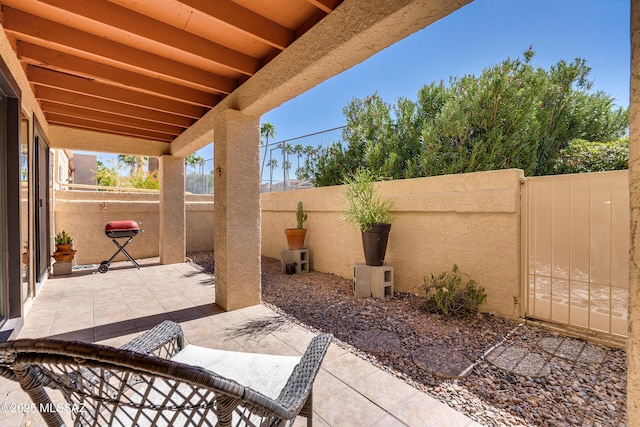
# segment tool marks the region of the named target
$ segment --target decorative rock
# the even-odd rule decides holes
[[[393,333],[388,331],[376,329],[370,329],[372,330],[363,331],[356,333],[353,338],[354,345],[362,350],[374,353],[386,353],[395,351],[399,349],[401,345],[399,338]]]
[[[503,345],[494,349],[491,353],[486,356],[486,359],[495,366],[505,371],[515,374],[533,377],[540,377],[549,375],[551,373],[548,362],[538,354],[531,352],[525,348],[514,345]]]
[[[538,342],[538,346],[543,350],[551,354],[571,361],[589,364],[601,364],[605,358],[604,353],[598,349],[593,345],[582,340],[566,337],[545,337]]]
[[[415,364],[420,368],[433,375],[443,378],[456,378],[462,376],[465,372],[473,363],[466,354],[452,349],[437,345],[420,347],[412,352],[412,357]],[[453,386],[454,391],[459,391],[455,388],[461,389],[456,385]]]

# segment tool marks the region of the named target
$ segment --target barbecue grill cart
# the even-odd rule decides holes
[[[106,224],[104,231],[106,236],[112,239],[113,243],[118,249],[108,261],[102,261],[98,269],[99,273],[104,273],[108,271],[110,264],[119,253],[123,253],[135,267],[140,268],[139,264],[132,258],[125,248],[140,231],[141,231],[138,222],[131,220],[123,220],[119,221],[111,221]],[[125,243],[121,245],[117,239],[126,239],[127,239]]]

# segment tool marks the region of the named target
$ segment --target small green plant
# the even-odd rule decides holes
[[[307,221],[307,215],[304,211],[303,209],[303,205],[301,201],[299,201],[297,205],[296,217],[297,221],[297,229],[302,229],[303,227],[304,222]]]
[[[74,243],[72,238],[66,231],[62,230],[60,233],[56,234],[55,239],[55,244],[58,245],[70,244]]]
[[[484,291],[484,288],[478,286],[477,282],[466,275],[460,272],[458,266],[454,264],[452,270],[443,272],[437,276],[433,274],[424,276],[424,287],[426,294],[426,298],[422,306],[423,310],[434,313],[438,313],[446,315],[471,316],[477,314],[479,306],[486,301],[487,295]]]
[[[345,176],[343,181],[346,186],[345,194],[346,204],[346,209],[341,212],[343,220],[348,223],[357,225],[361,231],[367,231],[377,224],[389,224],[392,220],[391,210],[393,206],[392,201],[381,199],[375,190],[374,184],[376,180],[375,175],[369,169],[359,168],[354,174]]]

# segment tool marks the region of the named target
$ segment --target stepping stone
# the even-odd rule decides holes
[[[548,376],[551,372],[548,362],[540,354],[532,353],[529,349],[513,345],[502,345],[497,347],[484,358],[498,368],[507,372],[524,376],[535,377],[543,377]]]
[[[443,378],[459,378],[467,374],[467,370],[474,362],[464,353],[442,345],[429,345],[415,349],[412,353],[412,357],[415,364],[421,369],[435,376]]]
[[[582,340],[565,337],[544,337],[538,343],[539,347],[550,354],[570,361],[588,364],[600,364],[604,362],[605,358],[605,353],[593,345]]]
[[[372,330],[363,331],[355,333],[352,339],[355,346],[364,351],[372,353],[387,353],[397,351],[401,346],[400,340],[394,333],[384,330],[374,329]]]

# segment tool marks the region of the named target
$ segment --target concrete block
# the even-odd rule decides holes
[[[286,271],[286,262],[296,262],[296,274],[304,273],[308,273],[310,270],[310,253],[308,249],[291,250],[289,249],[281,249],[281,261],[282,265],[281,272],[284,274]]]
[[[393,297],[394,291],[393,267],[386,266],[371,267],[371,291],[372,297],[377,298]]]
[[[365,264],[358,263],[354,265],[354,282],[353,289],[355,297],[371,297],[370,267]]]
[[[393,267],[389,266],[369,266],[365,264],[354,264],[354,286],[353,288],[355,297],[372,297],[379,298],[392,297],[394,293],[394,288]]]
[[[70,262],[55,262],[53,265],[53,274],[54,276],[63,275],[67,275],[71,274],[72,270],[72,263]]]

